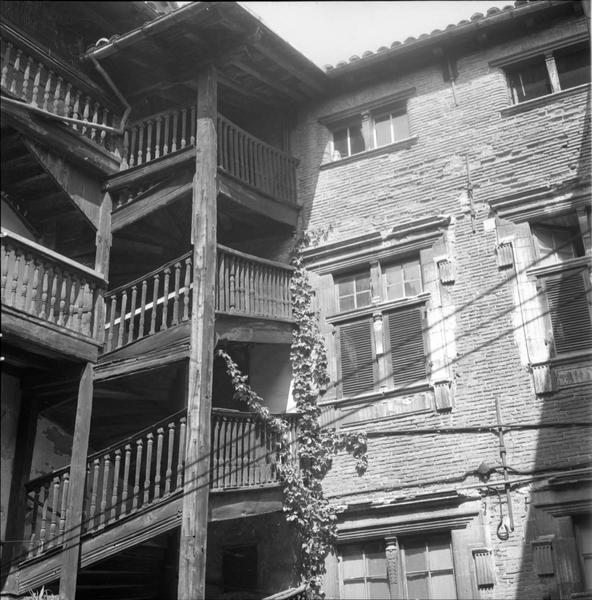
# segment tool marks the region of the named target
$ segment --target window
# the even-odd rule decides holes
[[[370,271],[359,273],[339,278],[337,282],[339,310],[344,311],[367,306],[371,303],[370,278]]]
[[[536,273],[539,289],[543,292],[546,305],[546,319],[548,323],[553,353],[557,355],[570,352],[585,351],[592,347],[592,322],[590,312],[590,286],[587,266],[577,259],[584,254],[582,238],[578,227],[569,216],[552,223],[542,223],[533,225],[532,230],[538,257],[537,266],[543,268]]]
[[[337,345],[341,392],[343,397],[350,397],[384,388],[402,388],[425,382],[427,376],[424,337],[424,304],[426,299],[418,297],[422,291],[422,283],[420,263],[418,257],[396,263],[376,264],[364,271],[334,279],[339,312],[360,311],[341,319],[337,316]],[[378,289],[373,289],[372,281],[378,282]]]
[[[365,150],[365,144],[362,132],[362,126],[360,121],[359,121],[333,131],[333,159],[336,160],[342,158],[348,157],[361,152]]]
[[[409,125],[406,111],[403,107],[396,110],[375,116],[373,121],[374,125],[373,129],[374,145],[375,149],[410,137]]]
[[[515,104],[590,82],[590,52],[588,44],[579,44],[534,57],[506,67],[506,72],[512,95],[512,99]]]
[[[361,545],[349,545],[341,547],[341,579],[342,587],[341,598],[346,599],[356,600],[387,599],[391,597],[388,583],[387,564],[383,542],[377,541]]]
[[[457,596],[451,539],[446,533],[427,537],[399,540],[399,553],[387,556],[384,541],[380,540],[358,544],[343,545],[339,548],[340,562],[341,599],[370,600],[387,600],[393,597],[388,577],[388,561],[392,560],[398,563],[393,570],[401,574],[399,582],[393,582],[393,586],[399,588],[394,597],[412,600],[421,599],[455,600]]]
[[[430,538],[408,542],[402,545],[402,559],[406,591],[405,598],[414,599],[432,599],[445,600],[457,598],[453,564],[452,548],[449,536],[435,536]]]
[[[576,537],[576,542],[585,584],[586,590],[592,590],[592,518],[588,515],[584,515],[580,517],[574,517],[573,521]]]

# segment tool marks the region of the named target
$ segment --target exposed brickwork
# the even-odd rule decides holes
[[[453,427],[496,426],[496,400],[503,424],[578,423],[591,420],[591,385],[581,384],[542,396],[535,394],[528,363],[546,359],[537,290],[525,272],[534,259],[528,225],[510,221],[494,221],[489,201],[546,186],[550,188],[589,179],[589,130],[584,126],[589,107],[589,85],[549,97],[533,106],[502,110],[510,105],[504,72],[488,62],[587,30],[585,20],[577,18],[459,59],[454,94],[437,67],[429,67],[330,100],[301,115],[291,145],[301,162],[299,187],[304,206],[302,226],[309,229],[330,229],[327,244],[374,232],[388,233],[393,226],[440,214],[452,217],[446,237],[455,272],[454,282],[440,287],[441,307],[449,317],[444,326],[448,346],[454,338],[454,352],[445,353],[455,399],[451,412],[405,414],[362,425],[368,431]],[[482,461],[495,468],[501,465],[497,432],[482,432],[370,438],[368,446],[370,468],[362,478],[355,475],[353,458],[338,456],[325,488],[336,504],[344,506],[351,502],[393,502],[416,495],[462,489],[480,483],[474,472]],[[500,541],[495,534],[500,516],[496,495],[483,500],[485,523],[482,541],[492,547],[497,579],[494,588],[479,590],[481,598],[542,598],[555,589],[556,578],[542,579],[533,573],[531,545],[538,518],[532,503],[531,483],[522,481],[511,491],[516,529],[507,541]],[[329,160],[331,132],[317,119],[410,88],[416,88],[407,105],[411,134],[418,139],[408,147],[354,157],[320,167]],[[588,428],[510,430],[504,435],[511,477],[518,478],[550,469],[563,469],[589,463],[592,453]],[[495,250],[502,237],[512,238],[517,258],[517,269],[499,269]],[[473,220],[467,191],[467,162],[473,186]],[[436,288],[427,309],[440,316]],[[501,470],[493,475],[489,483],[502,481]],[[507,519],[505,496],[502,505]]]

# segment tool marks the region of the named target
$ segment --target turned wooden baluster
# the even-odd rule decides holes
[[[56,86],[54,90],[52,107],[50,111],[57,115],[59,114],[61,90],[63,79],[61,76],[58,76],[56,82]]]
[[[5,50],[3,63],[1,72],[0,81],[0,87],[7,87],[7,77],[9,68],[11,51],[13,47],[11,43],[7,42],[6,48]]]
[[[113,344],[114,332],[116,316],[116,305],[117,299],[115,295],[111,296],[111,301],[109,315],[109,329],[107,337],[106,351],[108,352],[113,349]]]
[[[138,506],[139,495],[140,491],[140,485],[141,463],[143,447],[143,442],[142,437],[136,441],[136,455],[135,474],[133,491],[132,506],[132,511],[136,510]]]
[[[57,323],[58,325],[63,326],[65,323],[65,313],[67,292],[68,274],[61,270],[61,281],[59,297],[59,311]]]
[[[4,302],[8,278],[8,271],[9,263],[12,252],[12,250],[8,244],[2,243],[1,247],[1,286],[0,297]]]
[[[182,121],[181,130],[182,128],[181,135],[181,149],[185,148],[186,146],[187,134],[187,111],[184,107],[181,111],[181,123]]]
[[[154,159],[158,159],[160,156],[161,133],[162,123],[162,117],[158,116],[155,120],[156,124],[156,130],[155,135],[156,137],[155,142]]]
[[[153,121],[148,119],[147,126],[147,138],[146,145],[145,162],[150,162],[152,159],[152,152],[151,148],[152,142],[152,135]]]
[[[65,540],[64,538],[65,532],[66,516],[69,486],[69,473],[67,472],[63,474],[62,485],[62,491],[60,511],[59,530],[59,539],[58,543],[63,544]]]
[[[229,285],[229,301],[228,310],[231,311],[235,309],[236,303],[235,275],[235,257],[229,255],[229,267],[228,271]]]
[[[182,417],[180,420],[179,435],[179,448],[178,455],[177,468],[175,480],[175,489],[177,489],[184,484],[183,474],[185,459],[184,461],[185,453],[186,425],[186,417]]]
[[[171,489],[172,467],[173,456],[175,436],[175,422],[168,423],[168,438],[167,461],[167,465],[165,475],[165,479],[164,494],[166,495],[170,493]]]
[[[143,504],[147,504],[149,502],[150,494],[150,486],[151,482],[150,479],[152,463],[152,459],[153,441],[154,436],[151,432],[146,435],[147,441],[146,461],[145,468],[144,491],[143,500]]]
[[[31,517],[31,524],[30,529],[31,533],[29,539],[28,551],[27,556],[30,557],[34,555],[34,551],[37,538],[37,524],[39,512],[40,498],[40,489],[36,488],[33,492],[33,497],[32,499],[33,505]],[[31,500],[30,496],[28,499]]]
[[[210,483],[213,488],[217,487],[219,454],[218,446],[219,434],[218,436],[219,428],[219,418],[214,418],[211,429],[210,460]]]
[[[66,81],[66,91],[64,99],[64,116],[69,117],[72,111],[72,84]]]
[[[99,115],[99,103],[95,102],[92,109],[92,117],[91,121],[94,125],[98,123]],[[97,130],[95,127],[91,127],[90,134],[90,138],[95,141]]]
[[[163,156],[168,154],[169,148],[169,133],[170,117],[170,113],[167,113],[164,117],[164,131],[163,148],[162,152]]]
[[[134,328],[135,316],[137,297],[137,285],[133,285],[131,291],[132,291],[131,296],[130,314],[128,335],[127,338],[127,343],[133,342],[134,338]]]
[[[9,299],[7,303],[10,306],[16,307],[18,284],[19,277],[20,273],[20,264],[22,256],[21,252],[17,249],[15,249],[14,254],[14,261],[12,265],[12,278],[9,291]]]
[[[66,312],[67,314],[67,318],[65,318],[65,324],[69,329],[77,330],[76,323],[78,318],[77,309],[77,299],[78,301],[77,291],[80,289],[78,277],[74,276],[70,276],[70,293]]]
[[[162,317],[160,331],[167,329],[168,325],[167,321],[168,315],[169,290],[170,276],[170,267],[166,267],[164,270],[164,277],[163,296]]]
[[[196,137],[196,106],[192,106],[191,108],[190,131],[190,143],[191,145],[195,145]]]
[[[58,525],[58,508],[60,485],[60,479],[58,475],[52,479],[51,488],[51,516],[48,540],[48,547],[53,546],[55,542],[56,532]]]
[[[37,313],[37,292],[39,288],[39,260],[33,257],[33,276],[31,279],[31,296],[29,300],[29,305],[27,311],[35,316]]]
[[[123,140],[123,149],[122,158],[120,166],[120,170],[125,170],[130,167],[129,160],[129,130],[126,129],[124,133]]]
[[[39,536],[39,543],[37,553],[38,555],[42,553],[44,549],[47,532],[47,516],[49,497],[50,491],[48,487],[43,483],[43,496],[44,496],[42,508],[40,529]]]
[[[97,507],[97,500],[99,480],[100,464],[100,459],[95,457],[93,464],[92,472],[93,476],[92,478],[91,497],[90,507],[89,514],[89,525],[88,529],[91,530],[96,526],[95,520],[95,516]]]
[[[28,102],[27,95],[31,70],[31,66],[33,62],[33,58],[29,56],[27,59],[26,65],[24,73],[21,94],[21,98]]]
[[[127,512],[128,489],[129,485],[129,477],[131,461],[132,448],[131,444],[127,443],[124,448],[124,473],[122,483],[122,497],[121,504],[120,517],[123,517]]]
[[[137,165],[141,165],[143,161],[143,155],[144,149],[143,145],[144,139],[144,124],[139,124],[138,127],[139,131],[138,142]]]
[[[183,301],[184,305],[183,310],[183,316],[182,320],[186,322],[189,318],[190,288],[191,268],[192,263],[191,258],[185,258],[185,269],[184,292],[184,296]]]
[[[22,50],[17,48],[15,60],[12,73],[13,73],[12,83],[11,81],[10,90],[11,94],[16,95],[17,80],[20,69],[21,60],[22,54]]]
[[[90,121],[91,100],[89,96],[86,96],[82,115],[82,119],[85,123]],[[81,131],[82,135],[86,135],[88,128],[86,124],[83,124]]]
[[[123,337],[125,326],[126,313],[127,297],[127,289],[124,289],[121,294],[121,311],[119,319],[119,327],[117,343],[117,349],[123,345]]]
[[[160,277],[158,273],[153,276],[153,290],[152,309],[150,329],[150,335],[154,334],[156,330],[156,324],[158,293],[159,283]]]
[[[77,119],[81,118],[80,117],[80,100],[81,94],[82,94],[80,90],[76,90],[73,106],[72,113],[72,118]],[[78,125],[76,124],[71,125],[74,129],[78,129]]]
[[[142,338],[144,336],[145,318],[146,304],[148,283],[147,280],[143,280],[141,284],[142,288],[141,289],[140,312],[140,316],[138,330],[138,338]]]
[[[41,78],[41,74],[43,67],[42,63],[38,62],[37,69],[34,79],[33,83],[31,104],[34,106],[38,106],[39,90],[40,82]]]
[[[129,168],[133,167],[135,164],[136,143],[137,139],[137,129],[135,126],[131,131],[131,142],[129,156]]]
[[[111,513],[110,517],[109,522],[115,521],[117,514],[117,509],[119,490],[119,477],[121,465],[121,449],[116,449],[114,452],[114,469],[112,490],[111,501]]]
[[[46,111],[49,111],[49,102],[51,94],[51,87],[52,81],[54,74],[53,70],[49,69],[48,74],[44,90],[44,96],[42,108]]]
[[[49,284],[51,273],[50,267],[47,264],[41,263],[40,264],[43,269],[41,284],[41,295],[40,310],[38,316],[42,319],[48,318],[47,313],[47,304],[49,293]]]
[[[96,285],[94,282],[90,284],[83,279],[83,292],[82,297],[83,303],[81,309],[81,332],[88,336],[92,335],[92,318],[95,311],[94,308],[94,304]],[[100,298],[97,293],[97,303],[100,302]]]
[[[171,325],[177,325],[179,321],[179,293],[180,285],[181,267],[181,263],[177,262],[174,266],[175,271],[174,278],[175,276],[174,287],[173,310],[173,314],[172,318]]]
[[[100,133],[100,138],[99,142],[102,146],[106,146],[106,141],[107,131],[103,129]],[[108,123],[108,115],[109,111],[107,108],[103,108],[103,116],[102,125],[107,127]]]
[[[109,482],[110,469],[111,461],[110,454],[105,454],[103,458],[103,476],[101,493],[101,497],[99,517],[99,527],[103,527],[105,523],[105,519],[107,511],[108,488]]]
[[[160,497],[161,478],[162,462],[162,454],[164,433],[164,429],[160,426],[157,430],[157,448],[155,466],[154,493],[153,499],[156,500]]]
[[[177,139],[178,117],[178,111],[173,112],[173,126],[172,133],[171,152],[175,152],[177,149]]]
[[[24,310],[26,310],[26,304],[27,294],[29,290],[29,277],[30,263],[32,259],[31,255],[23,255],[24,261],[20,292],[15,306]]]

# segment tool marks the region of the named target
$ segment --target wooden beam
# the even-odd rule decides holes
[[[263,94],[259,94],[248,91],[236,83],[230,78],[225,76],[221,73],[218,73],[219,85],[228,89],[256,103],[261,107],[277,109],[277,106],[270,102]]]
[[[63,154],[83,168],[90,170],[102,176],[110,175],[119,172],[119,159],[104,149],[83,137],[80,133],[61,124],[43,120],[31,114],[26,108],[7,103],[2,106],[2,124],[7,124],[17,129],[26,136],[58,152]]]
[[[217,201],[217,81],[215,67],[209,66],[198,74],[196,149],[196,169],[194,178],[192,226],[193,258],[193,306],[191,324],[191,345],[189,363],[187,411],[188,416],[185,458],[183,512],[180,540],[178,600],[195,600],[205,598],[207,528],[208,514],[211,413],[214,346],[216,247]]]
[[[246,317],[234,316],[217,312],[215,328],[217,341],[222,340],[238,342],[276,344],[290,344],[292,340],[293,332],[294,327],[292,323]]]
[[[253,77],[262,83],[268,86],[288,99],[292,101],[303,101],[308,100],[306,96],[294,88],[280,82],[278,78],[267,75],[260,70],[256,69],[252,66],[240,61],[232,63],[239,69],[245,73]]]
[[[182,198],[191,196],[193,183],[191,181],[184,183],[175,180],[174,182],[159,188],[138,200],[131,203],[117,210],[113,215],[113,222],[112,231],[116,232],[129,225],[141,219],[157,210],[174,202]]]
[[[97,229],[99,225],[102,198],[101,185],[97,178],[81,171],[71,164],[66,163],[64,159],[43,148],[36,143],[29,140],[24,140],[26,147],[43,169],[70,200],[83,214],[93,227]]]
[[[296,205],[283,203],[272,199],[258,192],[242,183],[227,173],[221,171],[219,179],[219,192],[234,202],[255,212],[281,223],[294,227],[297,225],[300,207]]]
[[[80,538],[82,531],[83,510],[86,476],[88,447],[92,409],[93,387],[93,367],[91,363],[86,363],[83,367],[79,386],[70,471],[70,482],[64,542],[62,554],[59,591],[61,600],[74,600],[76,593],[76,585],[80,555]]]
[[[142,165],[125,170],[110,177],[104,186],[104,189],[111,192],[125,187],[131,187],[134,183],[149,177],[161,176],[167,171],[175,168],[194,160],[195,152],[194,147],[187,147],[187,148],[165,156]]]

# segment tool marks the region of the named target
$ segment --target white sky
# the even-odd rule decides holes
[[[468,20],[476,12],[486,13],[487,9],[493,6],[500,8],[513,4],[512,0],[503,2],[489,1],[445,1],[417,0],[413,1],[392,0],[388,1],[324,1],[320,2],[302,1],[262,2],[248,1],[240,3],[258,17],[270,28],[322,69],[326,64],[333,65],[355,54],[360,56],[367,50],[375,51],[381,46],[389,46],[395,41],[402,41],[411,36],[417,37],[421,34],[444,28],[449,24],[455,24],[464,19]]]

